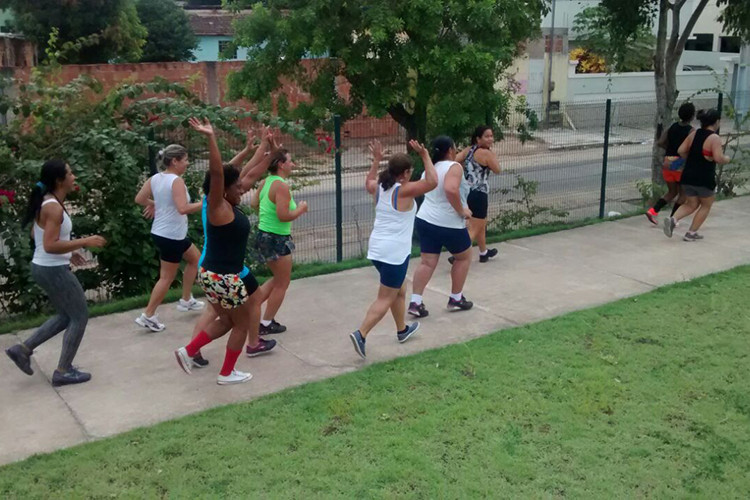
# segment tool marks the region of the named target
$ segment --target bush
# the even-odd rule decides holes
[[[73,217],[75,235],[103,234],[109,245],[97,252],[98,268],[78,273],[85,289],[96,289],[114,297],[130,296],[150,291],[158,272],[154,250],[149,236],[150,222],[142,218],[140,207],[134,203],[134,196],[149,173],[148,148],[161,148],[179,131],[186,140],[192,132],[184,132],[189,116],[208,118],[224,135],[223,145],[231,136],[242,140],[244,133],[236,124],[239,120],[270,124],[302,140],[311,140],[300,126],[280,121],[268,115],[208,105],[182,86],[159,79],[146,83],[124,83],[105,93],[97,80],[83,76],[66,84],[59,81],[59,69],[54,56],[60,52],[49,48],[50,63],[33,71],[28,83],[5,82],[5,86],[15,85],[14,92],[4,92],[0,99],[0,113],[11,113],[11,122],[0,131],[0,306],[5,314],[36,312],[43,302],[41,292],[32,282],[29,270],[33,246],[30,241],[28,228],[21,228],[20,222],[30,190],[37,180],[42,163],[52,157],[64,158],[76,173],[79,190],[69,198],[68,209]],[[187,175],[186,182],[192,196],[198,197],[202,175]],[[191,237],[197,242],[203,241],[199,217],[191,219]]]

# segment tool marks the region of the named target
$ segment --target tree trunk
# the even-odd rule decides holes
[[[415,114],[408,112],[402,104],[390,106],[388,110],[389,115],[401,126],[407,131],[407,141],[414,139],[419,140],[419,133],[417,120]]]
[[[676,74],[687,40],[704,10],[710,0],[700,0],[682,31],[680,23],[681,11],[687,0],[675,0],[674,4],[667,0],[660,0],[658,24],[657,45],[654,59],[655,65],[655,86],[657,102],[657,110],[655,118],[655,143],[660,136],[665,127],[670,124],[678,94]],[[661,170],[664,156],[664,150],[655,144],[652,151],[652,182],[656,184],[662,182]],[[667,17],[671,11],[672,17],[672,26],[667,44]]]

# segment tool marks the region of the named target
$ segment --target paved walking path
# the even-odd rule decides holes
[[[149,425],[216,406],[248,400],[289,387],[350,372],[369,364],[475,338],[499,330],[548,318],[649,291],[660,286],[750,263],[750,196],[717,204],[705,227],[705,241],[685,244],[679,231],[671,241],[640,217],[509,242],[501,245],[499,257],[489,264],[473,263],[465,294],[476,303],[473,312],[448,313],[444,308],[449,294],[449,267],[444,257],[424,297],[432,315],[424,320],[420,331],[407,344],[397,344],[389,316],[369,336],[367,362],[356,356],[347,335],[357,327],[376,292],[377,276],[372,267],[294,281],[278,319],[289,326],[289,331],[276,337],[280,344],[276,351],[258,359],[240,358],[238,369],[251,371],[255,377],[249,383],[221,388],[214,383],[223,355],[223,340],[203,349],[212,366],[187,376],[177,366],[171,351],[187,341],[197,314],[176,312],[173,304],[160,307],[160,315],[168,329],[161,333],[148,333],[133,323],[136,311],[91,319],[76,362],[94,374],[91,383],[55,389],[48,383],[59,354],[61,338],[54,339],[35,352],[32,378],[23,374],[3,355],[0,361],[0,464]],[[4,349],[29,334],[0,336],[0,347]]]

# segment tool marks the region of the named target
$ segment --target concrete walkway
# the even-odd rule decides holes
[[[280,344],[275,352],[255,359],[240,358],[238,369],[251,371],[255,377],[249,383],[227,387],[217,387],[215,380],[223,355],[223,340],[203,349],[212,366],[187,376],[177,366],[171,351],[187,341],[197,314],[176,312],[174,305],[162,306],[159,312],[168,329],[159,334],[148,333],[133,323],[136,311],[91,319],[76,362],[94,375],[92,381],[81,386],[53,388],[48,384],[59,354],[61,340],[57,337],[37,350],[33,359],[35,374],[31,378],[21,373],[4,355],[0,360],[0,464],[164,421],[212,407],[250,399],[289,387],[350,372],[369,364],[475,338],[505,328],[537,321],[649,291],[657,287],[750,263],[750,196],[717,204],[705,228],[705,241],[685,244],[679,231],[671,241],[641,217],[503,243],[497,259],[487,264],[473,264],[465,293],[476,305],[472,312],[449,313],[444,309],[449,291],[449,266],[443,257],[424,299],[432,314],[423,321],[421,330],[407,344],[397,344],[391,319],[387,317],[368,339],[368,360],[363,361],[354,353],[347,334],[359,325],[366,308],[376,295],[377,275],[372,267],[294,281],[278,319],[289,326],[289,331],[276,337]],[[0,336],[0,346],[4,349],[29,334]]]

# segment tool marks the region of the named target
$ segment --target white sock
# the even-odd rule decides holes
[[[462,297],[462,292],[460,292],[456,294],[451,293],[450,296],[450,298],[456,301],[460,301]]]
[[[488,251],[489,250],[484,250],[486,251],[480,252],[480,256],[482,256],[487,255]]]
[[[262,325],[267,327],[268,326],[271,324],[272,320],[261,320],[261,323]]]
[[[415,303],[418,305],[421,305],[423,300],[421,295],[416,294],[412,294],[410,302]]]

